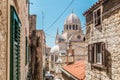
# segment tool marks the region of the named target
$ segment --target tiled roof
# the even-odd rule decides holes
[[[94,5],[90,7],[83,15],[85,15],[94,8],[98,5],[104,2],[106,0],[97,0],[99,1],[94,4],[92,4]]]
[[[73,76],[76,77],[76,78],[82,80],[80,79],[84,80],[85,76],[85,61],[81,60],[80,61],[73,63],[75,64],[68,65],[63,67],[63,69]]]

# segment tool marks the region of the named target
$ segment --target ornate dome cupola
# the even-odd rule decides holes
[[[75,30],[81,30],[81,27],[80,20],[77,15],[72,12],[67,18],[64,23],[64,31]]]

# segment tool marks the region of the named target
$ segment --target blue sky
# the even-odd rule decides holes
[[[57,20],[58,21],[53,24],[55,25],[50,26],[61,14],[64,10],[70,3],[73,0],[29,0],[31,1],[29,2],[34,4],[30,4],[30,14],[36,14],[37,16],[37,24],[36,26],[38,30],[40,29],[44,29],[44,30],[46,34],[46,44],[51,47],[55,45],[55,38],[57,30],[58,28],[59,30],[60,35],[61,33],[62,32],[64,27],[63,28],[64,22],[67,17],[72,11],[73,10],[75,14],[79,17],[81,22],[81,26],[84,27],[85,25],[85,17],[83,15],[84,12],[88,9],[97,1],[99,0],[74,0],[70,7],[66,10],[62,16]],[[42,12],[44,15],[44,26],[42,26]],[[51,27],[48,29],[46,28]],[[85,30],[85,28],[82,29]]]

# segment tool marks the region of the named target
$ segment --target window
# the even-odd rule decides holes
[[[65,56],[67,54],[63,52],[62,51],[61,56]]]
[[[10,10],[11,8],[11,13],[10,22],[11,20],[10,25],[10,80],[20,80],[20,24],[21,26],[20,21],[14,8],[14,7],[11,6]]]
[[[75,30],[75,25],[73,25],[73,30]]]
[[[58,56],[56,54],[55,57],[55,62],[58,60]]]
[[[88,45],[88,62],[90,62],[92,64],[99,64],[105,66],[106,66],[106,56],[107,58],[106,54],[105,50],[106,52],[105,47],[105,43],[101,42],[97,43],[96,43]]]
[[[71,24],[69,27],[70,31],[71,29]]]
[[[93,12],[93,17],[95,26],[97,26],[101,25],[102,19],[102,15],[101,17],[102,13],[102,8],[101,7],[99,8]]]
[[[102,64],[102,57],[101,48],[101,44],[100,43],[96,44],[95,48],[96,46],[96,63],[98,64]]]
[[[51,61],[54,61],[54,57],[55,56],[51,55]]]
[[[78,30],[78,25],[76,25],[76,30]]]
[[[81,37],[82,36],[78,35],[77,38],[80,39]]]
[[[68,25],[66,26],[67,28],[66,29],[68,30]]]

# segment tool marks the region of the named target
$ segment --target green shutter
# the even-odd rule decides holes
[[[10,80],[20,80],[20,22],[15,10],[14,7],[11,6],[11,12],[10,25],[11,23],[10,30]]]

